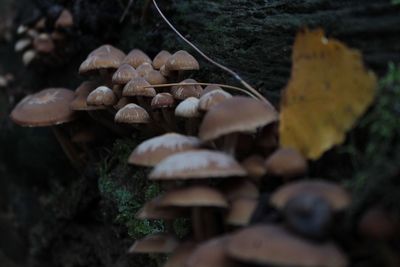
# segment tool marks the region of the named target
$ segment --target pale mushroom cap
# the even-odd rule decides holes
[[[258,178],[264,176],[267,172],[267,168],[265,165],[265,159],[262,157],[258,155],[254,155],[247,158],[241,162],[242,166],[245,168],[248,173],[250,177]]]
[[[274,152],[265,162],[265,166],[268,174],[279,176],[288,177],[292,177],[305,174],[307,172],[308,166],[307,161],[302,154],[295,150],[290,148],[280,148]]]
[[[199,64],[197,60],[191,55],[186,51],[182,50],[175,52],[172,56],[170,56],[165,64],[166,69],[170,71],[174,71],[193,70],[198,70],[199,68]]]
[[[278,120],[278,114],[273,108],[259,100],[247,97],[241,97],[237,96],[225,100],[208,111],[205,116],[199,130],[199,137],[204,141],[209,141],[228,134],[238,132],[244,132],[253,131],[260,127],[262,127]]]
[[[32,42],[31,39],[27,38],[24,38],[19,40],[15,43],[14,50],[17,52],[21,52],[25,50],[26,49],[31,46]]]
[[[32,49],[25,51],[23,54],[22,58],[23,64],[27,66],[28,65],[36,58],[37,54],[37,52],[35,50]]]
[[[201,86],[197,85],[184,85],[186,83],[196,83],[197,81],[193,79],[187,79],[180,82],[183,85],[174,86],[171,89],[171,93],[176,99],[183,100],[189,97],[194,97],[198,98],[202,92],[203,90]]]
[[[125,86],[122,93],[123,96],[136,96],[153,97],[157,94],[156,93],[155,89],[151,87],[147,88],[144,88],[144,86],[149,86],[150,84],[142,77],[138,77],[133,79],[125,85]]]
[[[146,237],[140,240],[137,240],[129,249],[128,253],[170,253],[174,251],[178,245],[178,242],[173,236],[165,234],[154,234]]]
[[[74,119],[74,112],[69,106],[74,97],[74,92],[70,90],[61,88],[52,88],[50,89],[46,89],[32,95],[27,96],[19,102],[17,106],[12,111],[10,116],[13,121],[17,124],[28,127],[48,126],[61,124],[70,121]]]
[[[168,59],[171,55],[168,51],[162,50],[157,54],[153,60],[152,64],[154,68],[155,69],[159,70],[167,61]]]
[[[173,97],[170,93],[160,93],[153,97],[153,98],[151,102],[151,106],[153,109],[164,108],[172,107],[175,105],[175,101]]]
[[[179,117],[188,118],[193,118],[200,117],[201,115],[199,111],[198,112],[199,99],[198,99],[194,97],[190,97],[179,103],[175,110],[175,115]]]
[[[143,63],[136,68],[137,72],[138,72],[139,76],[144,77],[151,71],[154,70],[151,64],[149,63],[145,62]]]
[[[89,110],[96,109],[98,108],[92,106],[88,106],[86,101],[89,94],[99,86],[98,82],[89,81],[85,81],[81,83],[81,84],[75,91],[75,96],[73,100],[70,104],[70,108],[73,110]]]
[[[239,226],[243,226],[248,225],[252,216],[252,215],[256,208],[258,203],[258,200],[253,198],[237,198],[231,202],[231,206],[227,215],[226,214],[225,222],[230,225]]]
[[[203,243],[197,247],[187,260],[184,266],[187,267],[232,267],[241,266],[236,263],[227,255],[226,251],[226,247],[229,241],[230,236],[223,236],[221,237],[215,238]]]
[[[68,28],[73,26],[73,17],[71,13],[67,9],[63,9],[63,10],[58,18],[55,23],[55,28]]]
[[[227,247],[227,253],[233,258],[244,262],[264,265],[268,264],[282,266],[317,267],[345,267],[348,263],[346,256],[334,245],[330,243],[312,243],[308,241],[292,235],[282,228],[278,226],[260,225],[246,228],[232,235]]]
[[[143,108],[133,103],[130,103],[122,108],[116,113],[115,118],[115,122],[122,123],[132,124],[145,123],[149,123],[150,121],[150,117],[146,110]]]
[[[159,205],[165,207],[213,207],[224,208],[228,207],[228,203],[223,194],[216,190],[210,187],[204,186],[193,186],[189,187],[176,189],[171,190],[162,195],[159,201]]]
[[[123,85],[127,84],[130,80],[139,76],[137,72],[131,65],[127,64],[123,64],[119,66],[119,67],[113,75],[112,79],[112,83],[114,84]]]
[[[122,51],[110,45],[104,45],[91,52],[85,61],[80,65],[79,69],[79,73],[82,74],[89,73],[89,72],[101,69],[116,69],[120,66],[125,55]]]
[[[122,63],[126,63],[129,64],[135,68],[139,67],[142,63],[147,63],[151,64],[152,62],[151,60],[142,50],[138,49],[132,49],[128,54],[123,60]]]
[[[172,72],[166,69],[165,65],[162,65],[159,70],[162,75],[166,77],[170,77],[172,73]]]
[[[34,38],[34,40],[33,45],[36,51],[40,53],[50,53],[54,51],[55,47],[53,40],[52,40],[50,35],[46,33],[41,33],[41,34]]]
[[[212,108],[212,107],[217,105],[225,100],[229,98],[232,98],[232,95],[220,89],[216,89],[218,90],[213,90],[201,96],[199,100],[199,110],[203,111],[207,111]]]
[[[221,152],[202,150],[192,151],[178,153],[168,157],[159,163],[151,173],[149,177],[152,180],[196,179],[207,179],[211,177],[245,176],[246,174],[245,170],[239,165],[233,157]]]
[[[181,243],[175,250],[168,258],[167,262],[165,263],[163,267],[184,267],[185,263],[196,247],[196,243],[188,241],[190,242]]]
[[[87,104],[93,106],[113,106],[118,101],[117,98],[114,93],[111,89],[105,86],[99,86],[88,95],[87,100]]]
[[[310,194],[321,197],[330,203],[331,207],[336,210],[340,210],[345,208],[349,205],[351,201],[351,197],[347,191],[343,188],[335,183],[324,181],[315,181],[301,181],[290,183],[279,188],[275,191],[271,197],[271,203],[278,208],[281,209],[286,205],[286,203],[295,197],[303,194],[310,195]]]
[[[200,97],[212,91],[217,90],[223,90],[220,86],[212,84],[211,85],[207,85],[204,89]]]
[[[167,82],[166,78],[158,71],[156,70],[152,70],[148,72],[147,72],[145,76],[144,77],[150,84],[155,85],[159,84],[163,84]]]
[[[152,138],[145,141],[138,145],[129,157],[128,162],[131,164],[146,166],[153,166],[157,164],[167,157],[175,153],[197,149],[200,145],[200,141],[198,138],[190,136],[185,136],[180,134],[174,133],[168,133],[163,135]]]
[[[178,208],[174,207],[173,208],[167,207],[160,207],[159,203],[160,197],[158,197],[144,204],[144,206],[137,212],[135,217],[139,219],[155,220],[158,219],[171,220],[179,218],[184,216],[185,214],[185,209]]]

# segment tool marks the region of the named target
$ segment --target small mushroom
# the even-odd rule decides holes
[[[186,120],[185,124],[186,132],[189,135],[197,135],[198,129],[200,122],[201,115],[198,110],[199,103],[199,99],[198,99],[194,97],[191,97],[187,98],[178,105],[175,110],[175,116],[178,117],[185,118]]]
[[[130,103],[118,111],[115,116],[115,122],[121,123],[132,124],[146,124],[151,122],[150,117],[146,110],[139,106],[133,103]]]
[[[184,71],[197,70],[199,69],[199,64],[195,58],[186,51],[182,50],[178,51],[168,58],[167,62],[165,63],[165,67],[167,71],[177,71],[178,73],[178,80],[181,80]]]
[[[168,59],[171,55],[168,51],[162,50],[157,54],[153,60],[152,64],[153,64],[154,69],[158,70],[166,63]]]
[[[194,97],[198,98],[202,92],[203,90],[201,86],[197,85],[183,85],[186,83],[196,83],[198,82],[192,79],[187,79],[180,82],[181,85],[173,86],[171,89],[171,93],[174,97],[174,98],[179,100],[183,100],[189,97]]]
[[[207,93],[202,95],[199,100],[199,110],[205,112],[211,109],[212,107],[217,105],[227,99],[232,97],[232,95],[222,90],[218,89],[217,90],[213,90]]]
[[[140,75],[138,76],[145,77],[150,71],[154,70],[151,64],[152,63],[145,62],[143,63],[136,68],[137,72]]]
[[[111,89],[105,86],[101,86],[99,87],[98,87],[89,94],[87,98],[87,104],[93,106],[111,107],[116,104],[118,100],[117,99],[115,95]]]
[[[292,178],[298,176],[303,175],[307,172],[308,166],[306,159],[296,150],[288,148],[280,148],[273,153],[273,154],[269,156],[265,162],[265,166],[268,174],[276,176],[280,176],[286,178]]]
[[[141,64],[146,63],[147,63],[151,64],[152,62],[150,58],[141,50],[139,49],[132,49],[128,54],[123,60],[122,63],[126,63],[134,67],[134,68],[138,68]]]

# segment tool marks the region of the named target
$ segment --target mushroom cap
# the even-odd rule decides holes
[[[198,99],[194,97],[191,97],[187,98],[180,103],[178,105],[175,110],[175,115],[179,117],[188,118],[193,118],[200,117],[201,115],[199,111],[198,112],[199,99]]]
[[[31,46],[32,42],[33,41],[29,38],[21,38],[23,39],[19,39],[15,44],[14,48],[15,52],[21,52],[25,50],[26,49]]]
[[[144,77],[150,84],[155,85],[159,84],[163,84],[167,82],[166,78],[158,71],[156,70],[152,70],[148,72],[147,72],[145,76]]]
[[[302,154],[301,154],[296,150],[289,148],[280,148],[273,153],[273,154],[269,156],[265,162],[265,165],[267,173],[273,175],[287,177],[293,177],[307,173],[308,166],[307,161]]]
[[[128,253],[170,253],[174,251],[178,245],[178,242],[173,236],[165,234],[154,234],[152,235],[146,236],[145,238],[135,241],[135,242],[129,249]]]
[[[69,106],[74,97],[74,92],[70,90],[62,88],[50,88],[28,96],[21,100],[11,113],[10,118],[17,124],[23,126],[30,127],[47,126],[56,125],[68,122],[74,120],[74,112]]]
[[[124,85],[134,78],[138,77],[139,75],[137,72],[131,65],[127,64],[124,64],[120,65],[112,77],[112,82],[113,84]]]
[[[258,199],[260,195],[259,189],[258,188],[255,184],[248,180],[249,179],[243,178],[245,179],[231,179],[223,182],[220,186],[221,191],[222,191],[229,201],[232,201],[238,198],[247,198]]]
[[[318,196],[326,200],[331,206],[335,210],[340,210],[345,208],[349,205],[351,201],[351,197],[347,191],[340,186],[336,184],[331,182],[314,180],[308,181],[301,181],[289,183],[276,190],[272,195],[270,200],[273,205],[280,209],[281,209],[293,198],[303,194],[308,195],[313,195]]]
[[[241,162],[242,166],[245,168],[248,173],[250,177],[258,178],[263,176],[267,173],[267,169],[265,165],[265,160],[262,156],[256,155],[252,155]]]
[[[243,198],[237,198],[231,202],[231,206],[226,216],[225,221],[227,224],[237,226],[243,226],[248,225],[252,216],[252,215],[256,208],[258,203],[258,200],[253,198],[245,198],[241,197]]]
[[[85,81],[80,84],[80,85],[75,91],[75,96],[73,100],[70,104],[70,108],[77,111],[82,110],[90,110],[97,109],[97,107],[89,106],[88,106],[86,101],[89,94],[99,86],[99,82],[89,81]]]
[[[153,97],[157,94],[156,93],[155,89],[151,87],[147,88],[144,88],[144,86],[149,86],[150,84],[142,77],[136,77],[127,83],[124,88],[122,94],[124,96],[136,96]]]
[[[161,50],[154,58],[152,64],[154,68],[155,69],[159,70],[167,61],[170,56],[171,56],[170,52],[169,52],[165,50]]]
[[[182,50],[179,50],[169,57],[165,64],[167,70],[172,71],[196,70],[200,69],[199,68],[199,64],[197,60],[191,55],[186,51]]]
[[[193,252],[197,245],[193,242],[188,241],[183,243],[179,245],[173,253],[173,254],[169,256],[167,261],[164,265],[163,267],[184,267],[185,263],[188,258]]]
[[[90,53],[86,59],[82,63],[79,68],[79,74],[85,74],[96,70],[103,69],[117,69],[121,65],[123,58],[124,60],[125,55],[122,51],[110,45],[103,45]]]
[[[231,257],[244,262],[264,265],[269,264],[273,265],[286,266],[313,267],[346,267],[348,262],[346,256],[334,245],[330,243],[312,243],[307,240],[292,235],[281,227],[269,225],[258,225],[243,229],[233,234],[227,246],[227,253]]]
[[[147,63],[151,64],[152,62],[151,60],[142,50],[138,49],[134,49],[130,51],[123,60],[122,63],[126,63],[134,67],[135,68],[139,67],[142,63]]]
[[[114,109],[119,110],[121,109],[132,102],[129,98],[130,97],[121,97],[118,101],[114,106]]]
[[[46,33],[42,33],[35,37],[33,42],[33,46],[37,52],[47,54],[53,52],[55,48],[55,45],[50,35]]]
[[[171,220],[176,219],[184,216],[185,214],[185,209],[178,208],[174,207],[161,207],[159,204],[160,200],[160,196],[144,204],[142,208],[137,212],[135,217],[139,219],[158,220],[156,219]]]
[[[222,193],[213,188],[205,186],[193,186],[189,187],[181,188],[171,190],[165,193],[160,197],[159,204],[162,207],[211,207],[226,208],[228,207],[228,203]]]
[[[151,64],[147,62],[145,62],[143,63],[136,68],[137,72],[138,72],[139,76],[144,77],[151,71],[154,70]]]
[[[186,79],[180,82],[182,85],[172,86],[171,91],[171,93],[176,99],[183,100],[189,97],[194,97],[198,98],[202,92],[203,90],[201,86],[197,85],[184,85],[186,83],[197,83],[197,81],[193,79]]]
[[[113,91],[109,88],[105,86],[100,86],[91,92],[90,92],[87,98],[87,104],[90,106],[112,106],[116,104],[118,100]]]
[[[207,85],[204,89],[201,95],[199,96],[201,97],[206,94],[212,91],[217,90],[223,90],[220,86],[212,84],[211,85]]]
[[[37,53],[34,49],[30,49],[26,51],[25,51],[22,56],[22,60],[24,65],[27,66],[36,58],[37,54]]]
[[[159,93],[155,96],[154,96],[151,102],[151,108],[156,109],[163,108],[167,108],[172,107],[175,105],[175,101],[173,97],[170,93]]]
[[[136,147],[129,157],[128,162],[131,164],[146,166],[154,166],[170,155],[180,152],[192,150],[197,149],[200,145],[200,141],[198,138],[190,136],[186,136],[176,133],[166,133],[166,134],[149,139],[143,142]]]
[[[199,245],[189,257],[186,262],[184,266],[187,267],[233,267],[240,266],[229,257],[226,252],[226,247],[229,240],[229,236],[224,236],[212,239]]]
[[[121,123],[134,124],[145,123],[149,123],[150,121],[150,117],[147,111],[143,108],[133,103],[130,103],[122,108],[116,113],[115,118],[115,122]]]
[[[149,177],[152,180],[197,179],[207,179],[213,177],[220,177],[224,178],[234,176],[245,176],[246,174],[245,170],[239,165],[233,157],[222,152],[203,150],[199,150],[195,151],[190,151],[178,153],[168,157],[155,166]]]
[[[236,96],[225,100],[208,111],[205,116],[199,130],[199,137],[204,141],[209,141],[217,138],[221,136],[236,132],[244,132],[253,131],[260,127],[262,127],[278,120],[278,114],[272,107],[262,102],[262,101],[247,97]]]
[[[57,29],[64,28],[68,28],[73,26],[73,17],[71,13],[67,9],[63,9],[60,15],[56,21],[54,27]]]
[[[232,98],[232,95],[220,89],[216,89],[202,95],[199,100],[199,110],[202,111],[207,111],[211,109],[212,107],[217,105],[225,100],[229,98]]]
[[[172,73],[172,71],[167,70],[165,66],[165,64],[161,66],[159,70],[161,74],[165,77],[170,77]]]

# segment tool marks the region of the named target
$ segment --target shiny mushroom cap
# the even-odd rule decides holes
[[[143,108],[133,103],[131,103],[118,110],[118,111],[115,116],[115,122],[122,123],[132,124],[136,124],[149,123],[150,121],[150,116],[147,111]]]
[[[293,177],[305,174],[307,172],[308,166],[307,161],[302,154],[301,154],[296,150],[288,148],[280,148],[274,152],[265,162],[265,166],[268,174],[285,177]]]
[[[211,207],[226,208],[228,207],[228,203],[222,193],[213,188],[205,186],[192,186],[190,187],[182,188],[170,190],[160,197],[159,204],[162,207]]]
[[[232,95],[220,89],[216,89],[202,95],[199,100],[199,110],[202,111],[207,111],[211,109],[212,107],[217,105],[225,100],[229,98],[232,98]]]
[[[154,68],[155,69],[159,70],[167,61],[168,59],[171,55],[168,51],[162,50],[157,54],[153,60],[152,64]]]
[[[223,90],[220,86],[212,84],[211,85],[207,85],[204,89],[200,97],[201,97],[206,94],[212,91],[217,90]]]
[[[73,110],[80,111],[84,111],[88,110],[97,109],[97,108],[92,106],[88,106],[86,101],[89,94],[99,86],[99,82],[89,81],[85,81],[80,84],[80,85],[75,91],[75,96],[73,100],[70,104],[70,108]]]
[[[285,185],[275,191],[271,197],[271,203],[278,208],[281,209],[292,199],[298,196],[303,195],[312,195],[320,197],[326,200],[334,210],[340,210],[345,208],[349,205],[351,201],[351,197],[347,191],[340,186],[336,184],[331,182],[314,180],[304,181],[293,182]]]
[[[160,162],[167,157],[176,153],[186,151],[197,149],[200,145],[199,139],[195,137],[187,136],[175,133],[169,133],[149,139],[138,145],[129,157],[128,162],[132,164],[144,166],[154,166]]]
[[[165,64],[167,70],[172,71],[179,71],[194,70],[198,70],[199,68],[199,64],[197,60],[191,55],[186,51],[182,50],[175,52],[172,56],[170,56]]]
[[[171,93],[174,97],[176,99],[183,100],[189,97],[194,97],[199,98],[199,97],[203,90],[201,86],[197,85],[183,85],[186,83],[197,83],[197,81],[193,79],[187,79],[180,82],[181,85],[173,86],[171,89]]]
[[[137,72],[138,72],[139,76],[144,77],[151,71],[154,70],[151,64],[147,62],[145,62],[143,63],[136,68]]]
[[[132,49],[128,54],[123,60],[122,63],[126,63],[134,67],[134,68],[138,68],[141,64],[146,63],[152,64],[151,63],[153,62],[151,60],[142,50],[138,49]]]
[[[175,103],[175,101],[173,97],[170,93],[160,93],[153,97],[153,98],[151,102],[151,108],[156,109],[163,108],[167,108],[174,107]]]
[[[123,96],[136,96],[153,97],[157,94],[156,93],[155,89],[151,87],[147,88],[143,87],[145,86],[149,86],[150,84],[142,77],[138,77],[133,79],[125,85],[125,86],[122,93]]]
[[[220,152],[204,150],[199,150],[195,151],[191,151],[178,153],[168,157],[159,163],[151,173],[149,177],[152,180],[198,179],[207,179],[211,177],[221,177],[221,178],[233,176],[245,176],[246,174],[245,170],[238,164],[234,158],[224,153]]]
[[[175,114],[177,117],[190,118],[194,118],[202,116],[198,110],[199,103],[199,99],[198,99],[194,97],[190,97],[179,103],[175,110]]]
[[[346,256],[334,245],[330,243],[312,243],[304,239],[292,235],[280,226],[260,225],[246,228],[232,235],[227,247],[227,253],[233,258],[243,262],[264,265],[311,267],[345,267],[348,263]]]
[[[50,89],[46,89],[32,95],[28,95],[18,103],[11,113],[10,118],[17,124],[23,126],[30,127],[47,126],[56,125],[68,122],[74,120],[74,111],[70,109],[70,103],[74,97],[74,92],[70,90],[61,88],[52,88]]]
[[[259,178],[263,176],[267,173],[267,169],[265,165],[265,159],[261,156],[257,155],[253,155],[241,161],[242,166],[245,168],[248,173],[250,177],[257,178]]]
[[[122,66],[121,64],[113,75],[112,80],[113,85],[114,84],[123,85],[127,84],[130,80],[139,76],[137,72],[131,65],[127,64],[122,64]]]
[[[155,85],[159,84],[163,84],[167,82],[166,78],[158,71],[156,70],[152,70],[148,72],[147,72],[145,76],[144,77],[150,84]]]
[[[236,96],[225,100],[208,111],[205,116],[199,130],[199,137],[204,141],[208,141],[213,140],[221,136],[237,132],[244,132],[253,131],[260,127],[265,126],[273,122],[278,120],[278,114],[273,108],[259,100],[247,97]]]
[[[112,106],[116,104],[118,100],[113,91],[109,88],[105,86],[99,86],[88,95],[87,100],[87,104],[90,106]]]
[[[86,74],[96,70],[105,69],[117,69],[121,65],[123,58],[124,60],[125,55],[122,51],[110,45],[103,45],[90,53],[85,61],[80,65],[79,72],[81,74]]]

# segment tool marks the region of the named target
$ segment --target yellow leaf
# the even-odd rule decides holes
[[[368,106],[372,103],[377,85],[377,79],[373,72],[369,71],[364,68],[360,52],[350,48],[335,39],[326,39],[323,30],[319,29],[314,31],[305,30],[298,33],[293,47],[291,79],[283,92],[280,119],[280,141],[282,147],[288,147],[296,149],[309,159],[317,159],[326,151],[332,147],[344,141],[346,132],[350,129],[358,118],[364,113]]]

